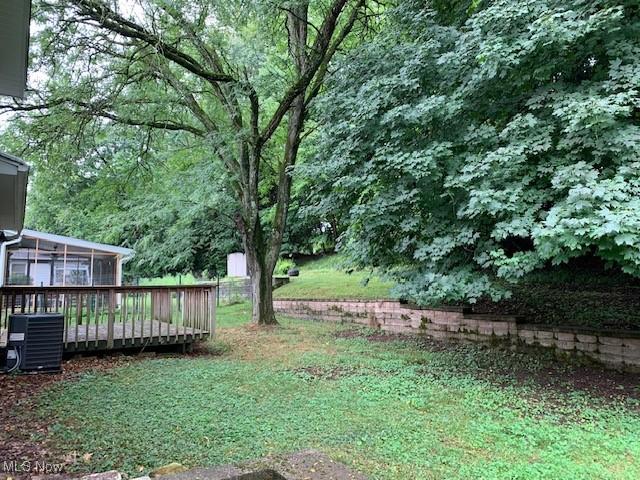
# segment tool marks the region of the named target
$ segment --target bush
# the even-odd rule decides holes
[[[288,271],[292,268],[296,267],[296,265],[294,261],[290,259],[281,259],[283,258],[279,259],[276,265],[274,273],[278,275],[287,275]]]

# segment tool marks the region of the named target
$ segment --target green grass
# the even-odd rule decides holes
[[[251,303],[237,303],[239,304],[227,305],[223,305],[217,308],[216,317],[216,324],[218,328],[223,328],[238,327],[247,323],[251,315]]]
[[[369,299],[390,298],[391,283],[385,282],[370,272],[357,271],[352,273],[347,273],[342,268],[343,259],[338,255],[329,255],[316,259],[299,263],[300,277],[291,277],[290,283],[278,289],[274,293],[275,298],[338,298]],[[184,275],[180,276],[168,276],[151,279],[141,279],[140,284],[151,286],[176,285],[180,282],[184,285],[196,284],[197,280],[191,275]],[[221,282],[230,281],[234,279],[221,278]]]
[[[312,270],[340,270],[345,266],[346,260],[340,253],[336,254],[331,254],[313,258],[297,262],[298,267],[307,271]]]
[[[142,286],[165,286],[188,285],[195,285],[199,283],[216,283],[217,279],[210,279],[198,280],[191,274],[185,274],[181,275],[167,275],[163,277],[147,278],[141,278],[139,284]],[[241,279],[234,277],[224,277],[219,279],[220,283],[233,282],[239,282]]]
[[[151,278],[146,278],[140,279],[140,286],[164,286],[187,285],[194,285],[198,283],[195,277],[191,274],[186,274],[182,275],[168,275],[163,277]]]
[[[348,273],[341,269],[341,258],[337,255],[332,255],[299,265],[300,277],[291,277],[289,284],[285,285],[274,291],[274,298],[331,298],[368,299],[389,298],[392,284],[384,281],[369,272],[360,271]]]
[[[376,479],[466,479],[470,478],[531,479],[634,479],[640,477],[640,405],[631,399],[605,403],[574,390],[555,392],[511,376],[509,372],[523,369],[533,375],[549,366],[537,357],[468,346],[441,350],[422,349],[414,342],[372,342],[362,337],[336,338],[335,334],[351,326],[281,319],[281,327],[260,330],[243,324],[250,318],[247,304],[219,308],[219,336],[215,343],[221,356],[158,358],[135,362],[108,372],[92,372],[58,385],[37,398],[35,413],[23,412],[26,423],[31,414],[54,420],[45,442],[59,453],[93,454],[89,463],[79,462],[78,470],[98,471],[116,468],[137,476],[155,467],[175,461],[190,466],[217,465],[310,448],[318,449]],[[499,386],[490,371],[502,371]]]

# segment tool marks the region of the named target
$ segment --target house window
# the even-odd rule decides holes
[[[10,272],[10,276],[17,275],[26,275],[27,273],[27,262],[25,261],[12,261],[9,266]]]
[[[31,279],[27,275],[27,261],[16,261],[14,260],[9,262],[9,272],[7,284],[12,285],[31,285]]]
[[[55,272],[55,285],[84,286],[89,285],[89,271],[88,267],[84,266],[77,267],[75,266],[67,266],[66,273],[64,267],[56,267]],[[63,273],[64,275],[64,282],[63,279]]]

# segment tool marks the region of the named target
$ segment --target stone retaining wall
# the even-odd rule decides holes
[[[401,333],[422,334],[434,339],[481,342],[495,342],[552,348],[560,354],[582,356],[609,367],[631,371],[640,371],[640,332],[598,330],[586,328],[556,327],[524,323],[522,319],[510,316],[475,314],[464,308],[445,308],[439,309],[415,307],[388,300],[324,300],[276,299],[273,304],[278,313],[297,318],[341,322],[354,322],[387,331]]]

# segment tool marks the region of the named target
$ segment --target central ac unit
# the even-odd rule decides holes
[[[39,313],[35,314],[14,314],[9,316],[9,326],[7,344],[6,368],[10,371],[18,370],[24,372],[57,372],[61,370],[63,348],[64,315],[56,313]]]

